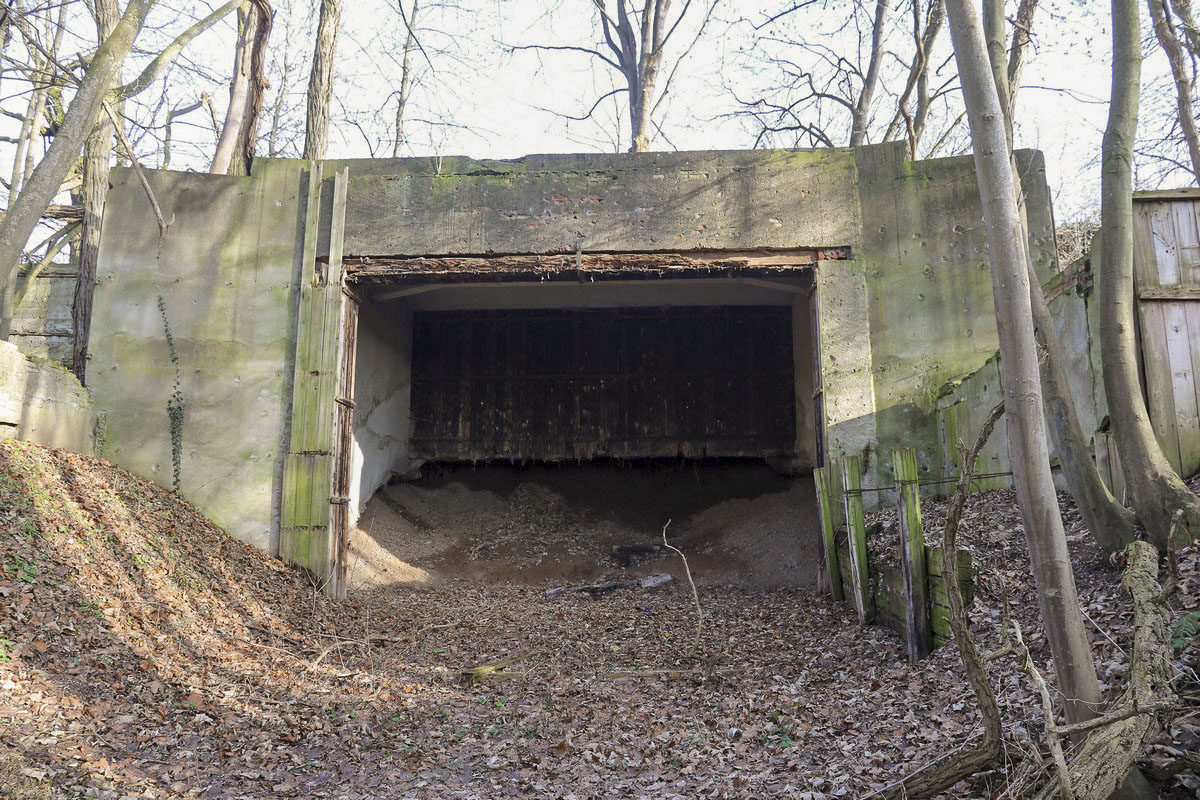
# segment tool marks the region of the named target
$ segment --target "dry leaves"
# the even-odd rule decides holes
[[[729,797],[738,796],[861,797],[963,743],[978,723],[952,650],[945,649],[915,668],[905,665],[903,644],[883,629],[857,627],[849,607],[797,590],[754,591],[720,586],[701,587],[707,620],[702,651],[723,653],[717,670],[743,670],[733,676],[700,682],[683,656],[692,648],[692,608],[687,587],[544,599],[544,586],[448,585],[429,590],[381,590],[338,605],[321,598],[299,574],[250,547],[235,543],[174,496],[95,459],[0,441],[0,758],[28,783],[73,797]],[[1002,665],[995,674],[1009,717],[1009,770],[983,777],[956,797],[994,797],[1008,776],[1036,782],[1038,708],[1014,668]],[[1088,612],[1097,621],[1096,648],[1110,691],[1120,683],[1123,639],[1128,614],[1113,571],[1088,567],[1079,577]],[[976,558],[1021,580],[1024,548],[1010,529],[985,537],[1011,498],[999,493],[976,498],[961,536],[980,548]],[[464,667],[521,653],[537,654],[512,667],[520,674],[467,686],[458,676]],[[1015,610],[1036,643],[1036,605],[1031,590],[1021,589]],[[1180,602],[1196,605],[1197,568],[1194,554],[1184,561]],[[994,615],[985,587],[976,611],[984,638],[991,634]],[[610,681],[601,674],[662,668],[658,676]],[[1161,748],[1182,747],[1192,718]],[[1075,540],[1086,563],[1088,543]]]

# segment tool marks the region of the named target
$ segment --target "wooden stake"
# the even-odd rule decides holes
[[[833,492],[832,482],[833,476],[828,466],[814,469],[814,480],[817,492],[825,558],[825,563],[828,575],[831,596],[836,602],[844,599],[839,560],[837,552],[831,499]]]
[[[842,461],[842,470],[852,577],[852,594],[860,622],[865,625],[874,619],[874,610],[870,592],[866,542],[864,506],[861,493],[862,483],[861,460],[856,456],[845,456]]]
[[[904,579],[904,593],[909,661],[913,663],[931,653],[931,631],[925,546],[918,486],[918,469],[915,449],[908,448],[892,452],[894,472],[899,492],[899,513],[901,561]]]

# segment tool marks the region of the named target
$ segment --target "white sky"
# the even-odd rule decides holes
[[[615,86],[613,70],[579,53],[508,51],[507,44],[597,45],[592,0],[423,0],[418,29],[428,58],[414,54],[419,70],[404,155],[462,154],[480,158],[513,158],[532,153],[625,150],[628,142],[623,106],[613,99],[602,103],[591,121],[570,122],[561,115],[583,115],[598,97]],[[1084,0],[1043,0],[1035,24],[1036,37],[1017,106],[1018,145],[1045,151],[1060,222],[1088,214],[1098,206],[1098,157],[1109,85],[1107,3],[1093,8]],[[659,116],[663,134],[653,141],[656,149],[734,149],[754,146],[755,133],[745,120],[727,116],[739,106],[733,96],[753,97],[781,80],[755,56],[752,24],[788,5],[786,0],[721,0],[704,36],[678,71]],[[329,156],[392,155],[388,139],[404,35],[396,3],[409,9],[413,0],[347,0],[335,85],[334,125]],[[128,113],[152,132],[129,129],[140,158],[148,167],[161,164],[160,139],[166,110],[190,104],[207,91],[223,116],[235,26],[228,20],[194,41],[164,85],[146,92]],[[272,77],[259,130],[266,134],[280,87],[284,87],[283,126],[275,148],[283,155],[297,155],[303,136],[304,95],[314,26],[313,0],[273,0],[278,13],[271,42]],[[776,31],[852,51],[854,39],[843,29],[849,0],[819,0]],[[209,112],[200,109],[176,122],[172,169],[205,169],[213,148]],[[147,54],[217,3],[163,0],[138,44]],[[94,33],[80,8],[63,52],[79,51]],[[1146,46],[1145,82],[1162,81],[1167,67],[1157,48]],[[3,108],[22,113],[26,95],[14,93],[12,80],[5,82]],[[908,26],[910,12],[902,0],[895,0],[892,25]],[[683,25],[675,38],[675,52],[692,39],[696,29]],[[949,59],[948,31],[944,31],[935,65]],[[142,55],[126,67],[127,80],[148,56]],[[292,75],[285,83],[279,66],[286,59]],[[1143,184],[1151,180],[1152,169],[1142,166]],[[693,0],[693,20],[706,2]],[[881,109],[891,99],[878,97]]]

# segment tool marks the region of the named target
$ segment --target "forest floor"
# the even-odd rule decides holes
[[[695,608],[686,581],[653,590],[545,598],[547,586],[442,581],[427,588],[365,591],[340,604],[325,600],[298,572],[228,537],[178,498],[100,460],[0,441],[0,797],[575,797],[865,797],[970,741],[980,727],[954,648],[944,648],[915,667],[905,663],[903,643],[883,628],[857,626],[849,606],[799,588],[754,589],[705,583],[700,653],[713,658],[715,674],[706,681],[694,672]],[[990,588],[1003,577],[1019,585],[1013,608],[1043,668],[1046,655],[1012,493],[992,492],[973,497],[960,539],[986,570],[972,615],[983,646],[995,644],[999,612]],[[1005,767],[955,787],[953,798],[1019,796],[1046,779],[1039,710],[1016,664],[1000,660],[991,667],[1005,717]],[[1107,695],[1119,691],[1129,645],[1129,603],[1069,512],[1081,595]],[[1191,701],[1147,754],[1156,761],[1200,743],[1196,641],[1178,651],[1179,691]],[[1180,559],[1181,586],[1171,600],[1176,619],[1200,605],[1200,558],[1193,547]],[[467,683],[460,672],[482,662],[523,655],[496,679]],[[1193,797],[1200,780],[1183,774],[1162,787],[1163,797]]]

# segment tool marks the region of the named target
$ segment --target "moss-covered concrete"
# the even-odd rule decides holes
[[[848,150],[534,156],[514,161],[478,161],[460,158],[338,161],[324,164],[325,175],[349,166],[344,251],[360,255],[540,254],[548,252],[851,247],[851,260],[821,262],[815,269],[821,385],[806,408],[821,412],[826,453],[863,456],[868,487],[890,482],[890,449],[915,446],[924,475],[940,476],[945,468],[953,386],[974,374],[970,387],[984,381],[997,345],[981,209],[971,157],[909,163],[899,145]],[[161,240],[145,193],[132,173],[116,170],[105,219],[89,371],[105,433],[104,455],[169,487],[172,477],[172,429],[166,408],[178,375],[184,411],[180,436],[182,492],[235,536],[274,549],[282,487],[281,462],[289,441],[298,277],[303,262],[305,172],[300,161],[258,159],[249,178],[176,173],[147,173],[169,226]],[[405,417],[385,381],[360,380],[372,397],[357,420],[356,492],[363,493],[380,480],[404,448],[366,419],[386,407],[390,424]],[[1021,153],[1033,251],[1044,276],[1053,271],[1053,228],[1040,154]],[[969,435],[973,418],[958,415],[952,434]],[[318,253],[327,245],[328,219],[320,219]],[[364,348],[376,342],[365,328]]]
[[[91,397],[74,376],[61,366],[46,359],[25,356],[14,343],[0,341],[0,438],[15,438],[48,447],[61,448],[88,454],[92,453],[94,422]]]
[[[147,172],[155,197],[169,225],[161,238],[146,193],[133,173],[116,169],[106,209],[93,315],[88,376],[106,432],[102,455],[169,488],[173,482],[173,444],[179,447],[181,493],[231,534],[264,548],[274,547],[292,370],[300,214],[301,162],[281,160],[259,164],[252,178],[183,173]],[[168,406],[177,378],[183,405],[182,422],[174,443]]]

